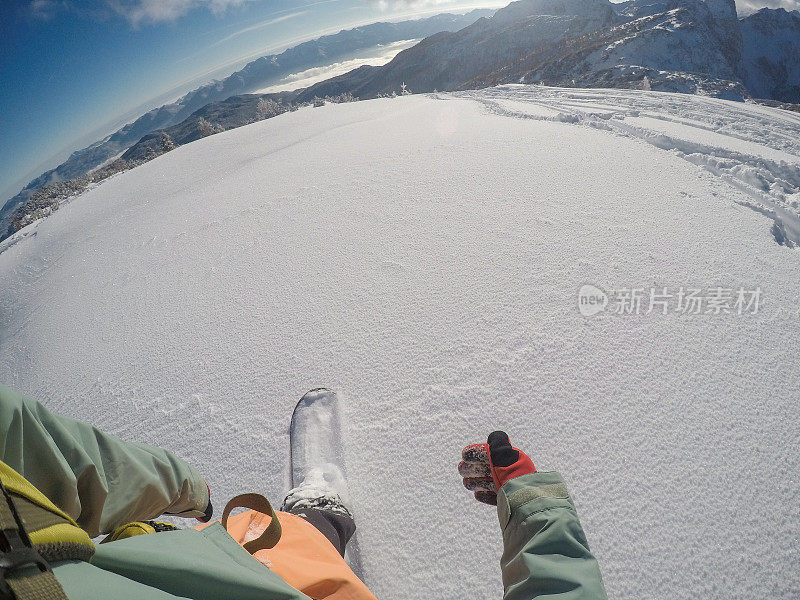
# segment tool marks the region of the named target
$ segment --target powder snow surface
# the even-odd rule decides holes
[[[296,400],[312,387],[337,389],[345,415],[345,452],[366,581],[380,598],[388,600],[484,600],[503,596],[498,565],[502,544],[495,514],[463,489],[456,468],[461,448],[500,427],[544,469],[560,469],[568,482],[612,599],[797,598],[800,594],[800,445],[800,349],[800,252],[777,244],[771,232],[776,206],[790,224],[800,176],[799,119],[787,112],[711,99],[644,92],[508,87],[477,92],[406,97],[305,109],[198,141],[103,183],[4,244],[0,259],[0,380],[45,402],[49,407],[133,440],[163,445],[191,461],[207,476],[218,508],[233,494],[257,490],[279,504],[288,489],[288,423]],[[761,287],[764,298],[758,314],[580,315],[577,291],[584,284],[618,288]]]

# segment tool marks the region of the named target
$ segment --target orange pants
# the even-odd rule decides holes
[[[312,525],[300,517],[288,513],[276,511],[282,527],[282,536],[275,547],[257,551],[253,556],[280,576],[290,585],[315,600],[377,600],[366,586],[353,572],[328,539]],[[229,517],[227,527],[229,534],[240,544],[256,538],[264,531],[271,521],[271,517],[252,510]],[[194,527],[201,529],[211,523]]]

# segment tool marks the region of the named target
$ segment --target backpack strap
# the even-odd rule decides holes
[[[50,563],[68,560],[89,561],[95,550],[94,545],[86,532],[79,528],[72,518],[56,506],[41,492],[14,469],[0,460],[0,598],[19,600],[66,600],[67,597],[52,571]]]
[[[0,479],[0,489],[3,497],[0,501],[0,561],[0,595],[4,598],[19,600],[69,600],[46,561],[33,545],[10,493]]]
[[[271,516],[271,521],[269,525],[260,536],[243,544],[243,548],[248,551],[251,555],[260,550],[274,547],[281,538],[282,530],[280,522],[275,512],[270,503],[264,496],[254,493],[248,493],[236,496],[229,501],[225,507],[221,522],[222,526],[227,530],[227,524],[229,516],[233,509],[240,507],[251,509],[263,514]]]

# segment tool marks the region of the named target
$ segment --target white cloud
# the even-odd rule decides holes
[[[305,10],[283,15],[266,20],[247,27],[237,31],[215,42],[212,46],[217,46],[243,34],[270,26],[311,12],[308,10]]]
[[[108,4],[115,12],[129,21],[132,25],[147,24],[176,20],[196,8],[205,8],[217,14],[224,12],[229,7],[243,4],[246,0],[108,0]]]
[[[371,4],[373,4],[384,10],[390,10],[425,7],[433,7],[443,5],[450,5],[459,4],[458,0],[369,0]]]
[[[112,9],[115,13],[123,17],[135,26],[163,22],[174,21],[195,9],[206,9],[215,14],[221,14],[231,7],[241,5],[254,0],[105,0],[106,5]],[[273,22],[279,22],[308,11],[296,12],[300,9],[304,9],[318,5],[340,1],[338,0],[319,0],[298,6],[288,10],[279,11],[274,14],[288,13],[292,10],[296,11],[289,16],[281,17]],[[269,21],[256,25],[246,31],[267,26]],[[50,3],[55,0],[32,0],[36,2]]]
[[[49,20],[53,18],[59,10],[66,8],[66,3],[64,2],[52,0],[33,0],[30,4],[30,11],[34,18],[44,20]]]
[[[736,0],[737,10],[740,15],[746,15],[757,11],[764,7],[775,8],[783,8],[787,10],[800,10],[800,1],[796,0]]]
[[[260,90],[253,93],[271,93],[294,90],[302,87],[306,87],[335,76],[341,75],[361,66],[365,65],[380,66],[390,62],[399,52],[416,44],[419,40],[404,40],[377,46],[366,51],[364,56],[334,63],[321,67],[312,68],[285,76],[276,84]]]

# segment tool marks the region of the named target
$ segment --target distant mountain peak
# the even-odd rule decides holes
[[[734,19],[734,20],[738,19],[735,2],[734,0],[703,0],[706,5],[708,6],[715,18]]]
[[[547,15],[584,16],[606,14],[613,11],[613,4],[608,0],[518,0],[499,10],[490,18],[494,23],[507,23],[521,20],[528,16]]]
[[[763,20],[771,20],[779,22],[785,22],[800,21],[800,10],[787,10],[783,7],[773,8],[765,7],[746,18],[756,17]]]

